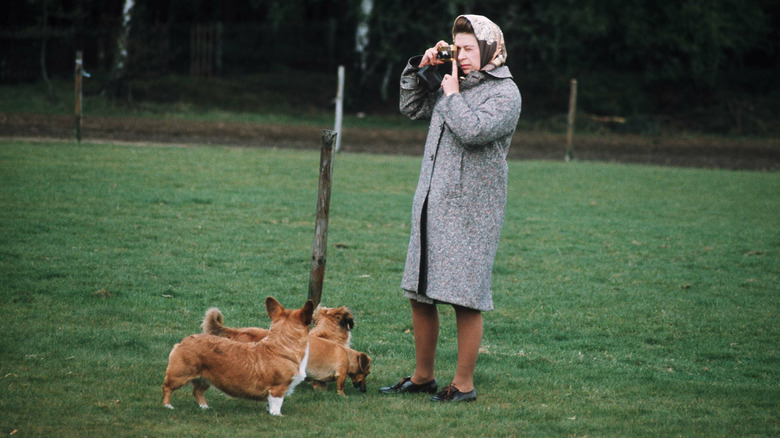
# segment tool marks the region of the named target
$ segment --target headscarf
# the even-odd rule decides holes
[[[500,28],[488,18],[480,15],[462,15],[457,18],[463,17],[467,19],[473,27],[475,36],[477,40],[480,52],[480,62],[482,71],[489,71],[504,64],[507,58],[507,54],[503,34]],[[454,28],[453,28],[453,41],[455,37]]]

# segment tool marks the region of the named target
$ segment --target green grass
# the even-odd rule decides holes
[[[476,377],[479,401],[466,405],[432,405],[423,397],[381,397],[376,390],[412,371],[413,349],[409,310],[399,288],[408,236],[411,199],[420,158],[345,154],[336,156],[323,305],[350,305],[356,316],[353,344],[374,358],[367,394],[316,392],[304,383],[283,405],[283,419],[265,413],[265,403],[230,399],[213,390],[206,393],[212,409],[201,412],[186,388],[173,394],[174,412],[161,407],[161,384],[171,346],[196,331],[207,307],[220,306],[229,325],[268,325],[262,299],[271,294],[289,307],[301,305],[306,297],[316,201],[318,157],[317,152],[257,149],[145,147],[2,141],[0,145],[0,380],[0,433],[20,436],[507,436],[777,436],[780,432],[780,176],[776,173],[738,172],[589,163],[512,162],[506,222],[494,272],[495,311],[485,314],[485,334]],[[442,306],[442,329],[437,365],[438,378],[445,383],[453,377],[456,353],[453,311]]]

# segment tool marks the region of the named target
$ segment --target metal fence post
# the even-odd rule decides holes
[[[83,117],[82,106],[82,98],[83,94],[82,89],[83,67],[83,51],[76,51],[75,68],[75,140],[80,143],[82,136],[82,121]]]
[[[335,147],[337,153],[340,149],[342,137],[341,133],[342,129],[343,108],[344,82],[345,70],[343,65],[340,65],[337,70],[338,76],[336,102],[335,125],[334,130],[337,135]]]

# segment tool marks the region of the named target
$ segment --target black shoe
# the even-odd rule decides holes
[[[465,393],[461,392],[451,384],[450,384],[437,394],[429,400],[435,402],[459,402],[463,401],[466,402],[475,401],[477,397],[475,388],[469,392]]]
[[[396,385],[380,388],[378,392],[385,394],[423,393],[435,393],[438,387],[438,383],[435,379],[429,382],[419,385],[412,382],[410,376],[404,378],[398,383]]]

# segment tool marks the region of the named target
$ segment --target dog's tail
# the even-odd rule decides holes
[[[219,336],[223,334],[224,329],[223,322],[223,316],[221,312],[218,308],[214,307],[207,310],[203,321],[201,325],[204,334],[210,334]]]

